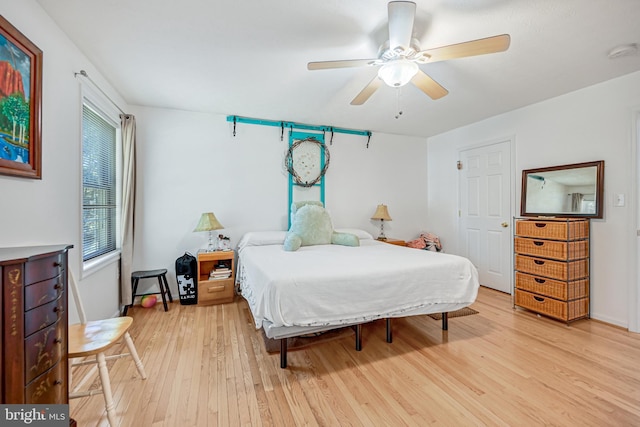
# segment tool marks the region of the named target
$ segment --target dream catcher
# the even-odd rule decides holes
[[[319,183],[324,176],[329,165],[330,159],[330,154],[326,145],[314,137],[307,137],[307,138],[295,140],[290,146],[285,157],[285,165],[287,170],[291,175],[296,185],[304,187],[311,187]]]

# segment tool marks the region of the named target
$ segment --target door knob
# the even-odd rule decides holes
[[[508,222],[503,222],[502,221],[501,226],[504,228],[508,227]]]

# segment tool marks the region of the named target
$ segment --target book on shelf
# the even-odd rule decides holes
[[[210,278],[227,278],[231,276],[231,272],[229,271],[225,271],[221,272],[213,270],[210,273]]]

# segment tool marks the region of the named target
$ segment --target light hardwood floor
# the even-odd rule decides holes
[[[265,352],[261,336],[254,329],[246,302],[238,296],[234,303],[206,307],[182,306],[175,301],[165,314],[160,303],[152,309],[136,307],[128,313],[135,318],[131,334],[150,378],[141,380],[130,358],[109,362],[116,410],[122,426],[343,426],[399,426],[404,425],[487,426],[640,426],[640,335],[590,319],[568,325],[521,310],[513,310],[510,296],[482,287],[477,301],[472,305],[480,314],[449,319],[449,332],[441,331],[441,322],[422,316],[393,320],[393,344],[385,343],[384,320],[363,325],[363,350],[356,353],[352,336],[288,353],[289,368],[279,368],[279,355]],[[82,427],[108,425],[101,395],[71,401],[70,414]],[[74,368],[74,381],[89,368]],[[89,370],[87,384],[95,383],[96,373]]]

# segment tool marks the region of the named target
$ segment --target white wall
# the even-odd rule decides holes
[[[280,129],[240,124],[235,139],[225,116],[139,107],[131,109],[34,0],[0,0],[2,14],[44,52],[43,69],[42,181],[0,175],[0,247],[69,243],[75,246],[70,253],[70,267],[78,282],[89,319],[113,316],[118,310],[119,292],[117,263],[82,278],[80,246],[81,237],[80,202],[81,187],[80,84],[74,73],[83,69],[123,110],[136,114],[138,133],[138,204],[134,269],[168,268],[172,292],[176,295],[174,260],[186,251],[195,252],[206,245],[206,234],[191,232],[203,211],[214,211],[235,245],[244,231],[256,229],[286,229],[287,177],[282,165],[287,145],[279,140]],[[359,226],[377,235],[379,224],[369,219],[378,203],[387,203],[393,220],[385,224],[386,235],[406,239],[415,238],[425,225],[426,201],[425,139],[374,134],[368,150],[365,137],[336,134],[331,150],[331,164],[327,173],[326,200],[336,226]],[[69,318],[74,323],[78,317],[71,297]]]
[[[5,18],[43,51],[42,136],[42,180],[35,180],[0,175],[0,247],[58,244],[62,243],[75,245],[70,254],[70,266],[76,278],[80,279],[81,255],[79,251],[81,237],[80,208],[80,161],[81,153],[80,130],[80,85],[73,73],[84,69],[121,106],[126,105],[87,60],[45,13],[34,0],[0,0],[0,11]],[[82,279],[79,284],[88,316],[95,318],[111,316],[117,311],[118,289],[116,281],[117,265],[114,264],[95,274]],[[78,319],[74,304],[71,297],[69,316],[72,323]]]
[[[513,215],[519,215],[521,170],[525,169],[605,159],[605,203],[603,220],[592,220],[591,265],[591,317],[622,326],[627,326],[629,315],[627,297],[636,293],[629,290],[635,285],[635,229],[634,218],[635,206],[633,177],[635,165],[632,133],[634,116],[633,112],[640,104],[640,71],[632,74],[498,116],[433,137],[428,139],[428,211],[429,227],[442,236],[450,252],[456,252],[457,230],[457,200],[450,195],[457,194],[457,172],[455,165],[459,150],[463,147],[507,137],[515,137],[515,186],[517,195],[513,205]],[[613,207],[613,198],[618,193],[626,194],[626,207]]]
[[[131,109],[33,0],[0,0],[1,13],[44,52],[43,68],[42,181],[0,175],[0,243],[1,247],[66,243],[75,245],[70,254],[70,268],[80,279],[80,86],[73,74],[83,68],[120,107],[137,115],[140,170],[138,177],[139,197],[134,268],[168,268],[173,274],[173,263],[185,250],[194,252],[205,245],[206,235],[191,232],[201,212],[213,210],[235,244],[245,230],[286,228],[286,175],[281,164],[287,144],[279,141],[279,129],[241,124],[234,139],[224,116],[137,107]],[[410,239],[425,229],[439,234],[448,252],[456,253],[457,178],[455,164],[460,148],[513,136],[516,142],[515,164],[518,196],[514,202],[514,214],[519,211],[519,170],[541,166],[605,159],[605,219],[593,221],[592,268],[592,316],[624,327],[628,322],[627,295],[637,295],[628,289],[635,280],[635,237],[633,180],[632,111],[640,106],[640,73],[633,74],[448,132],[428,140],[374,133],[369,150],[361,136],[335,135],[331,163],[327,176],[327,203],[337,227],[358,226],[377,234],[379,225],[369,219],[378,203],[386,203],[394,220],[384,225],[388,236]],[[91,319],[114,315],[118,305],[117,268],[115,264],[81,280],[80,286],[85,306]],[[627,194],[626,207],[612,207],[612,198],[617,193]],[[78,319],[71,300],[70,319]],[[170,285],[176,291],[173,276]]]
[[[192,232],[202,212],[212,211],[225,228],[222,233],[230,237],[232,246],[236,246],[243,233],[252,230],[287,230],[288,176],[283,164],[289,140],[280,141],[280,128],[238,123],[236,136],[232,137],[232,124],[226,121],[227,116],[134,106],[137,125],[138,182],[134,269],[166,268],[170,270],[169,280],[173,293],[177,295],[174,267],[175,260],[186,251],[195,255],[198,249],[206,246],[207,234]],[[326,174],[326,205],[331,214],[335,227],[360,227],[378,236],[379,223],[369,220],[379,202],[387,204],[393,221],[385,223],[385,233],[389,236],[406,239],[416,238],[426,225],[426,139],[373,133],[368,149],[366,137],[335,133],[330,150],[330,165]],[[145,287],[153,287],[150,281]]]

